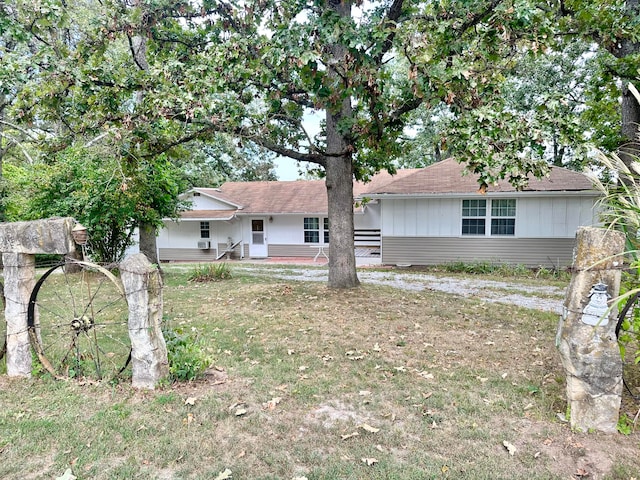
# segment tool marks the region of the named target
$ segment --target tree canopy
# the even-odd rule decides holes
[[[531,135],[531,114],[508,103],[509,78],[519,60],[538,55],[557,44],[558,37],[596,40],[615,59],[616,75],[637,75],[637,0],[570,1],[552,5],[547,2],[496,0],[429,1],[387,0],[377,2],[269,0],[179,2],[163,0],[40,0],[36,3],[10,0],[3,10],[2,29],[15,24],[13,39],[28,47],[30,75],[11,104],[11,115],[27,125],[52,125],[49,144],[64,151],[81,135],[87,141],[107,134],[120,141],[120,154],[133,163],[151,164],[180,145],[196,140],[208,143],[221,136],[321,167],[326,179],[332,240],[328,284],[339,289],[358,285],[353,244],[353,179],[366,179],[381,168],[394,172],[405,146],[407,128],[413,127],[416,109],[447,111],[454,118],[442,149],[456,151],[469,170],[478,174],[481,190],[504,178],[519,188],[525,186],[529,174],[544,175],[548,165],[539,151],[544,139]],[[305,115],[321,111],[325,118],[320,134],[311,137],[305,125]],[[557,120],[558,111],[547,103],[549,123]],[[571,127],[558,124],[555,133]]]

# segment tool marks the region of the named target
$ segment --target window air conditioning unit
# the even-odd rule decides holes
[[[210,249],[210,241],[198,241],[197,245],[198,247],[198,249]]]

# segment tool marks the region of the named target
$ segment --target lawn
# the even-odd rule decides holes
[[[231,279],[209,283],[187,282],[187,270],[167,268],[164,291],[166,324],[201,339],[214,360],[203,380],[161,385],[154,391],[134,391],[125,380],[119,384],[51,380],[44,374],[26,380],[0,377],[0,479],[57,478],[68,469],[79,479],[399,479],[623,479],[640,478],[639,435],[606,435],[573,431],[560,418],[565,411],[563,371],[554,344],[557,315],[430,291],[415,292],[368,284],[354,291],[332,291],[321,282],[283,281],[253,270],[237,270]],[[534,279],[527,282],[544,285],[547,280]],[[626,401],[625,408],[638,408]]]

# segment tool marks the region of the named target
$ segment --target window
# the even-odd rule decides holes
[[[329,243],[329,223],[328,218],[324,218],[323,224],[324,230],[324,243],[327,244]]]
[[[515,199],[501,199],[499,200],[492,200],[492,206],[491,213],[492,217],[491,222],[491,235],[515,235],[515,216],[516,210]]]
[[[200,234],[201,238],[210,238],[210,222],[200,222]]]
[[[304,217],[304,243],[320,243],[320,231],[319,218],[315,217]]]
[[[462,227],[461,231],[462,235],[482,235],[503,236],[515,236],[516,199],[496,199],[488,200],[484,199],[478,200],[462,200]],[[486,228],[487,222],[490,226],[489,233]]]
[[[329,243],[329,227],[328,218],[322,218],[322,230],[320,226],[320,217],[305,217],[303,226],[304,234],[304,243],[320,243],[321,238],[325,244]]]
[[[462,235],[485,235],[486,200],[463,200],[462,209]]]

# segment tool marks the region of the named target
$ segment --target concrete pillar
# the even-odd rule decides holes
[[[558,328],[557,342],[567,380],[566,390],[571,427],[583,431],[595,430],[610,433],[616,433],[622,390],[622,364],[615,332],[617,309],[608,310],[608,299],[617,297],[619,292],[625,237],[621,232],[591,227],[581,227],[577,233],[573,267],[574,273],[565,298],[563,315]]]
[[[163,309],[162,290],[162,281],[158,268],[150,263],[145,254],[135,254],[125,259],[120,266],[121,276],[128,302],[129,314],[128,325],[132,348],[132,368],[133,372],[132,385],[137,388],[154,389],[156,384],[162,379],[168,376],[169,370],[166,345],[161,330],[161,325]]]
[[[31,373],[32,361],[27,324],[27,311],[30,295],[35,283],[35,255],[16,253],[3,253],[2,258],[4,266],[4,291],[6,304],[5,313],[7,340],[6,363],[8,376],[30,377]]]

